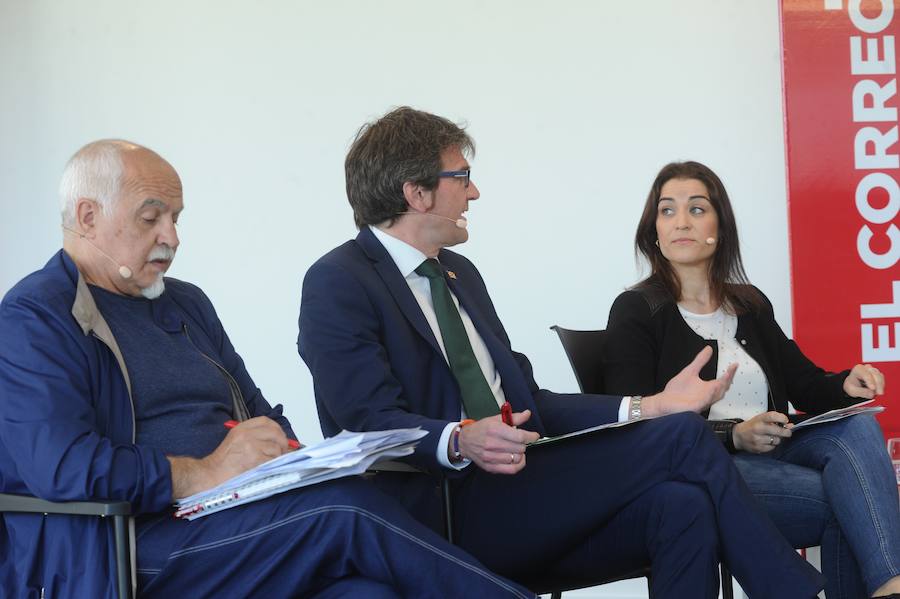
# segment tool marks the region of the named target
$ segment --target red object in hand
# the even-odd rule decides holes
[[[511,405],[509,401],[505,401],[501,407],[501,416],[503,423],[509,426],[513,426],[512,417],[512,409]]]
[[[292,439],[288,439],[288,443],[291,448],[295,449],[299,449],[302,445],[296,440]],[[225,427],[230,429],[238,426],[238,422],[234,420],[229,420],[224,423]]]

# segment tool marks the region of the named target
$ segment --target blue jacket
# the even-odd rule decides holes
[[[134,414],[128,374],[115,340],[71,258],[61,250],[42,269],[26,277],[6,294],[0,308],[0,491],[29,494],[51,501],[102,499],[130,501],[134,515],[166,511],[173,502],[170,464],[161,450],[135,445]],[[115,597],[112,529],[97,518],[4,514],[0,520],[0,589],[9,597],[39,597],[42,586],[47,597]],[[251,380],[207,297],[196,286],[174,279],[166,279],[166,291],[154,304],[154,318],[163,329],[174,332],[184,329],[198,348],[228,372],[237,419],[266,414],[290,431],[279,406],[272,409]]]
[[[356,238],[329,252],[311,267],[304,278],[299,324],[298,350],[312,373],[320,422],[324,435],[330,436],[342,429],[361,431],[422,426],[431,433],[420,441],[410,461],[419,467],[435,473],[442,471],[435,454],[441,432],[450,421],[459,421],[461,410],[460,389],[412,292],[389,254],[369,229],[364,227]],[[437,256],[443,268],[454,272],[446,281],[471,318],[490,353],[502,381],[504,392],[514,411],[532,410],[533,416],[523,427],[543,434],[554,435],[617,419],[620,397],[556,394],[537,387],[527,357],[511,350],[510,341],[496,313],[480,273],[467,258],[445,249]],[[439,516],[438,496],[428,492],[426,477],[416,477],[420,482],[401,481],[405,488],[387,488],[375,478],[377,483],[394,495],[420,519],[435,526]]]

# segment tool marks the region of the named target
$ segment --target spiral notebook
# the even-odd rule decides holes
[[[286,454],[262,464],[229,480],[214,488],[179,500],[176,504],[175,517],[191,520],[223,510],[247,503],[260,500],[282,492],[342,477],[360,474],[377,462],[393,459],[411,454],[416,444],[428,432],[418,428],[359,433],[343,431],[335,436]]]

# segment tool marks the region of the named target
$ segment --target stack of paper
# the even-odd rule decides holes
[[[216,487],[179,500],[176,504],[176,517],[192,520],[214,512],[261,499],[292,489],[346,476],[361,474],[376,462],[412,454],[417,441],[426,435],[427,431],[414,428],[361,433],[355,433],[344,431],[319,443],[288,453],[262,464],[227,481]]]

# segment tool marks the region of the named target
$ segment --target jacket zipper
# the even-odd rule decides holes
[[[182,330],[186,337],[196,350],[202,356],[219,370],[225,378],[232,392],[234,398],[239,404],[234,406],[236,412],[235,417],[239,422],[249,418],[249,410],[246,405],[239,386],[236,381],[227,369],[201,350],[193,340],[188,332],[187,325],[183,322]]]

